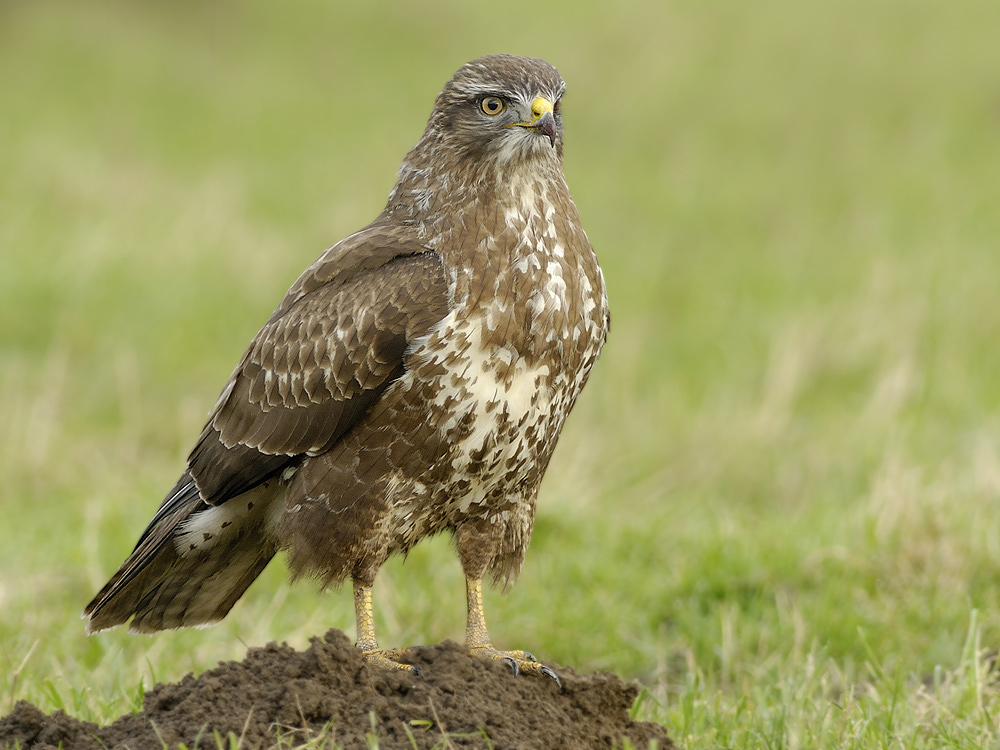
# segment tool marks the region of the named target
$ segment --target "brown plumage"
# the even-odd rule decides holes
[[[425,535],[451,531],[468,581],[468,644],[471,652],[551,675],[526,652],[497,652],[489,642],[482,610],[481,579],[487,574],[505,584],[518,575],[530,537],[538,488],[566,418],[588,377],[608,332],[609,317],[603,277],[562,174],[563,139],[560,100],[566,86],[554,68],[540,60],[495,54],[465,64],[440,93],[423,136],[406,157],[384,211],[368,226],[333,246],[305,271],[249,346],[214,407],[182,474],[123,565],[86,608],[90,633],[126,623],[139,632],[213,623],[224,616],[279,549],[288,550],[293,575],[316,575],[327,585],[353,579],[360,645],[374,664],[405,669],[375,642],[370,590],[379,568],[391,554],[406,552]]]

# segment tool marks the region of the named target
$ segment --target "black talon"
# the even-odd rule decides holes
[[[560,679],[554,670],[547,666],[542,665],[540,668],[540,673],[554,680],[559,688],[562,690],[562,684]]]
[[[512,670],[514,678],[519,675],[519,667],[516,660],[511,657],[504,657],[503,661],[507,663]]]
[[[533,653],[525,651],[524,654],[528,660],[533,662],[537,662],[538,660],[534,655]]]

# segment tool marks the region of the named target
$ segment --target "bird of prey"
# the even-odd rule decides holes
[[[467,647],[473,655],[505,661],[515,671],[556,676],[526,651],[497,651],[487,634],[481,581],[509,584],[519,573],[531,535],[539,486],[564,424],[606,340],[610,320],[603,275],[563,176],[562,79],[554,67],[538,59],[493,54],[469,62],[442,88],[422,137],[404,159],[386,206],[372,223],[329,248],[301,275],[250,344],[221,393],[176,483],[154,515],[130,556],[84,610],[90,633],[127,623],[136,633],[210,624],[223,618],[278,550],[287,550],[292,577],[312,575],[328,586],[352,579],[359,646],[371,665],[410,671],[398,652],[378,647],[370,592],[381,564],[432,533],[451,532],[467,583]]]

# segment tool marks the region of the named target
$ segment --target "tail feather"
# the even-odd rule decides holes
[[[219,506],[204,504],[189,475],[185,474],[170,493],[130,556],[84,610],[89,634],[129,623],[132,632],[150,633],[166,629],[213,624],[223,618],[271,560],[278,548],[270,529],[270,516],[275,503],[282,498],[275,481],[269,481]]]

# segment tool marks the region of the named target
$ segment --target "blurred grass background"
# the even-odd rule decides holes
[[[566,77],[566,174],[608,280],[614,319],[611,341],[568,426],[542,490],[535,539],[518,586],[486,602],[494,640],[585,671],[611,669],[648,687],[642,715],[660,720],[688,747],[976,747],[995,740],[998,716],[990,660],[1000,642],[1000,409],[1000,44],[1000,4],[993,1],[646,0],[547,4],[264,2],[8,2],[0,4],[0,670],[0,714],[21,698],[103,722],[137,706],[144,685],[180,678],[276,638],[300,646],[332,625],[353,632],[350,594],[285,586],[282,563],[274,563],[222,625],[143,638],[116,632],[85,638],[78,612],[127,553],[175,476],[232,365],[293,280],[325,247],[368,222],[382,208],[402,156],[420,134],[437,90],[463,61],[495,50],[545,57]],[[462,638],[464,617],[461,572],[447,540],[437,538],[385,569],[375,589],[380,637],[386,646]]]

